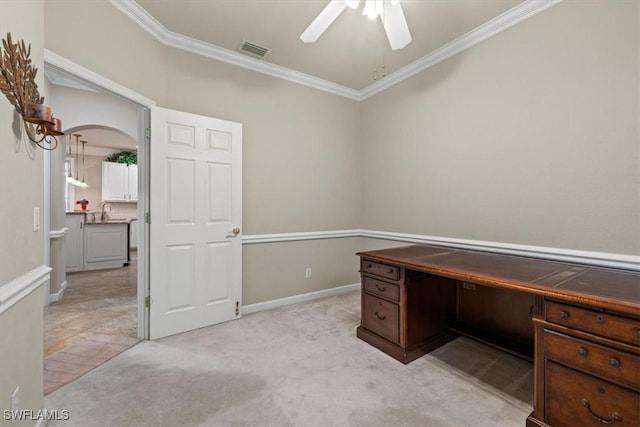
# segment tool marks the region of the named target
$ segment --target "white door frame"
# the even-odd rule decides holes
[[[149,140],[145,131],[149,126],[149,109],[156,105],[155,101],[148,98],[100,75],[51,51],[44,49],[44,67],[50,67],[82,82],[103,93],[111,94],[123,98],[140,106],[138,120],[139,127],[138,146],[138,194],[143,196],[138,199],[137,215],[139,219],[137,223],[139,234],[137,282],[137,330],[138,338],[149,339],[148,310],[145,306],[145,300],[149,293],[149,261],[148,257],[149,239],[149,227],[145,220],[145,216],[149,209]],[[43,224],[43,231],[47,241],[50,230],[49,221],[45,220]],[[50,187],[45,185],[45,201],[50,199]],[[45,160],[45,170],[49,167],[46,155]],[[48,255],[48,242],[45,246],[45,255]]]

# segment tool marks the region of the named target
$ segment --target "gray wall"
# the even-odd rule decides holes
[[[170,108],[244,123],[243,175],[243,231],[245,235],[360,228],[489,241],[628,254],[640,252],[638,208],[638,15],[636,2],[563,2],[361,103],[352,101],[161,45],[107,2],[59,2],[46,6],[47,48]],[[328,242],[306,242],[244,245],[243,293],[245,305],[357,281],[357,264],[350,256],[338,261],[321,254]],[[326,265],[317,269],[318,281],[304,280],[304,268],[324,257]],[[268,258],[294,264],[278,269],[262,269]],[[339,239],[334,243],[349,248],[353,239]],[[74,32],[59,30],[78,26]]]
[[[344,99],[164,47],[106,2],[42,1],[0,1],[0,35],[9,32],[32,43],[33,62],[42,71],[42,45],[48,48],[167,107],[244,122],[244,231],[251,234],[360,228],[630,254],[640,253],[638,149],[639,137],[638,2],[564,2],[360,104]],[[43,263],[43,232],[31,232],[33,206],[43,206],[43,154],[16,135],[12,107],[0,97],[0,130],[0,287]],[[357,281],[355,249],[388,246],[384,240],[356,239],[250,245],[244,249],[245,303],[255,303]],[[23,408],[42,408],[42,292],[40,288],[0,315],[0,407],[10,407],[10,393],[19,385]],[[313,267],[313,279],[303,279],[305,267]]]
[[[174,49],[166,51],[166,80],[172,82],[166,89],[166,102],[171,108],[243,123],[243,231],[244,235],[351,229],[358,228],[360,220],[360,109],[356,102]],[[243,304],[247,305],[358,282],[357,261],[353,255],[357,249],[349,239],[250,245],[243,246]],[[311,279],[305,279],[305,268],[313,266]]]
[[[44,180],[43,151],[35,146],[23,135],[22,122],[14,113],[14,109],[4,96],[0,97],[0,294],[4,292],[3,288],[14,280],[39,267],[44,263],[44,238],[42,226],[38,232],[33,231],[33,207],[41,207],[41,224],[44,224],[43,207],[44,201],[43,184]],[[39,287],[11,306],[2,307],[0,314],[0,411],[11,407],[11,393],[20,386],[21,409],[40,410],[43,405],[43,379],[42,375],[43,333],[42,310],[44,298],[43,288]],[[22,39],[31,44],[31,56],[34,66],[40,70],[36,79],[43,95],[43,75],[44,9],[42,1],[0,1],[0,34],[3,39],[10,31],[14,42]],[[0,426],[11,424],[0,416]]]
[[[166,103],[171,108],[243,123],[243,210],[244,234],[254,234],[349,229],[358,227],[360,220],[360,106],[357,102],[258,73],[174,49],[168,49],[166,55],[166,79],[171,82],[166,89]]]
[[[65,57],[157,102],[159,106],[243,123],[243,235],[264,234],[359,228],[360,220],[360,103],[196,55],[160,45],[128,18],[106,2],[62,2],[46,3],[46,48]],[[323,253],[329,242],[306,241],[290,243],[247,245],[243,248],[243,305],[251,304],[275,298],[291,296],[358,282],[356,257],[340,257]],[[261,268],[267,259],[273,259],[275,253],[279,262],[289,263],[269,269]],[[82,41],[62,29],[72,28],[83,35]],[[310,279],[305,279],[305,268],[317,265]],[[338,253],[355,251],[348,242]],[[340,239],[333,243],[334,247],[350,240]]]
[[[363,102],[363,203],[363,228],[468,239],[627,254],[640,254],[639,159],[639,84],[638,1],[593,1],[589,2],[563,2]]]

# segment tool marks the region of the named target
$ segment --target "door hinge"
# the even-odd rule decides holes
[[[149,296],[145,297],[145,306],[146,308],[150,308],[151,302],[151,298],[152,297]]]
[[[235,314],[237,317],[240,313],[239,303],[240,302],[236,301],[235,312]]]
[[[151,130],[150,128],[146,128],[145,131],[145,138],[148,140],[150,140],[151,134]]]
[[[151,216],[149,212],[148,212],[146,213],[145,214],[145,221],[147,224],[151,224]]]

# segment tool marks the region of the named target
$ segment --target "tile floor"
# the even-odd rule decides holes
[[[139,342],[136,331],[136,294],[137,280],[136,255],[133,251],[131,265],[122,268],[89,272],[67,273],[68,285],[61,300],[46,307],[44,311],[44,383],[45,395],[74,380]]]

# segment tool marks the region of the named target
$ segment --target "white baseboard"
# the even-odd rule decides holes
[[[242,307],[242,314],[244,315],[292,304],[311,301],[317,299],[333,296],[360,289],[360,283],[357,283],[348,285],[293,296],[249,305]]]
[[[4,285],[1,285],[0,298],[0,314],[7,310],[49,280],[51,268],[43,264]]]
[[[50,302],[57,302],[61,300],[63,296],[65,290],[67,286],[68,282],[65,280],[61,285],[59,291],[53,294],[50,294]]]

